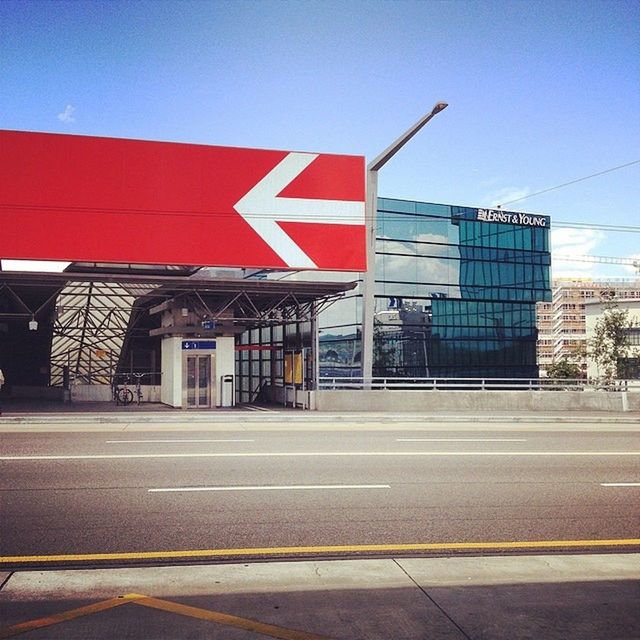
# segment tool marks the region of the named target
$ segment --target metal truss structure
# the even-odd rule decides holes
[[[61,290],[56,302],[51,353],[51,386],[62,386],[65,365],[76,381],[110,383],[121,354],[123,344],[130,327],[132,312],[137,299],[150,293],[154,287],[145,285],[92,282],[71,282]]]
[[[353,288],[356,283],[292,281],[232,278],[209,278],[141,273],[107,273],[105,269],[85,272],[39,273],[0,272],[0,325],[4,317],[31,319],[52,327],[50,359],[50,386],[62,386],[65,369],[74,380],[107,384],[113,379],[126,339],[133,335],[158,336],[176,332],[161,327],[149,328],[149,317],[171,308],[188,308],[196,320],[190,327],[179,327],[179,333],[206,336],[237,334],[252,328],[310,321],[344,292]]]

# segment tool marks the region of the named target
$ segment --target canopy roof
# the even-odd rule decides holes
[[[175,308],[186,307],[192,310],[199,320],[212,320],[213,329],[201,328],[200,322],[190,330],[205,335],[240,333],[249,328],[309,320],[323,308],[335,301],[339,295],[354,288],[357,282],[324,282],[284,279],[262,279],[234,277],[203,277],[197,272],[185,270],[178,276],[174,270],[161,275],[156,271],[118,268],[110,272],[104,268],[75,271],[80,266],[78,262],[62,273],[44,273],[0,271],[0,320],[23,323],[34,320],[49,326],[53,333],[51,348],[51,385],[61,384],[63,366],[69,366],[77,377],[95,377],[97,364],[102,364],[105,380],[111,374],[120,356],[125,338],[132,330],[141,331],[141,318]],[[146,330],[146,335],[161,335],[170,331],[161,328]],[[95,353],[104,354],[100,363],[96,362]]]

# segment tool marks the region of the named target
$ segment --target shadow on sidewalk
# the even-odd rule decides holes
[[[155,600],[156,606],[145,605],[144,601],[109,604],[106,608],[20,634],[23,638],[108,639],[153,639],[251,637],[257,632],[260,637],[294,637],[258,632],[260,625],[268,625],[286,632],[302,632],[299,637],[319,639],[409,640],[423,638],[460,640],[471,639],[511,640],[521,638],[597,640],[601,639],[634,640],[640,637],[640,586],[636,580],[612,580],[585,582],[434,586],[425,584],[409,587],[379,588],[374,584],[352,586],[363,579],[356,574],[350,584],[324,589],[310,589],[308,584],[277,585],[272,591],[259,579],[255,589],[248,580],[240,590],[238,584],[225,585],[225,580],[186,589],[165,584],[151,585],[141,572],[139,583],[129,580],[123,592],[99,595],[113,600],[127,594],[131,589]],[[79,592],[76,597],[69,597],[69,584],[61,583],[61,590],[68,596],[59,598],[50,593],[27,592],[19,589],[20,579],[10,581],[0,594],[0,618],[5,626],[0,632],[0,638],[13,637],[8,626],[54,616],[99,603],[97,597],[89,600]],[[68,575],[67,580],[77,588],[82,584],[81,577]],[[235,635],[241,624],[250,635]],[[94,592],[87,575],[86,592]]]

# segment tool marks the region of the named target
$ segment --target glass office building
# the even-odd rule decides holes
[[[535,302],[551,300],[549,235],[550,219],[540,215],[382,198],[378,200],[374,337],[374,376],[535,378],[539,375],[536,360],[536,325]],[[320,376],[361,376],[362,293],[357,289],[354,294],[335,304],[320,316]]]

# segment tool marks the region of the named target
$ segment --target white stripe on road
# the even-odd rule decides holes
[[[640,482],[620,482],[616,483],[601,483],[601,486],[608,487],[640,487]]]
[[[526,442],[526,439],[502,438],[397,438],[396,442]]]
[[[229,443],[252,442],[256,441],[252,439],[166,439],[162,440],[107,440],[106,443],[179,443]]]
[[[189,487],[161,488],[149,489],[148,492],[185,492],[208,491],[258,491],[281,490],[322,490],[329,489],[333,490],[338,489],[391,489],[390,485],[294,485],[272,486],[229,486],[207,487]]]
[[[548,452],[535,451],[529,452],[494,452],[418,451],[409,452],[405,451],[395,452],[374,451],[370,452],[250,452],[242,453],[238,452],[186,453],[127,454],[45,455],[0,456],[0,461],[62,460],[132,459],[191,458],[228,458],[242,457],[255,458],[316,457],[480,457],[484,456],[503,457],[640,457],[640,451],[600,451],[590,452],[586,451]]]

